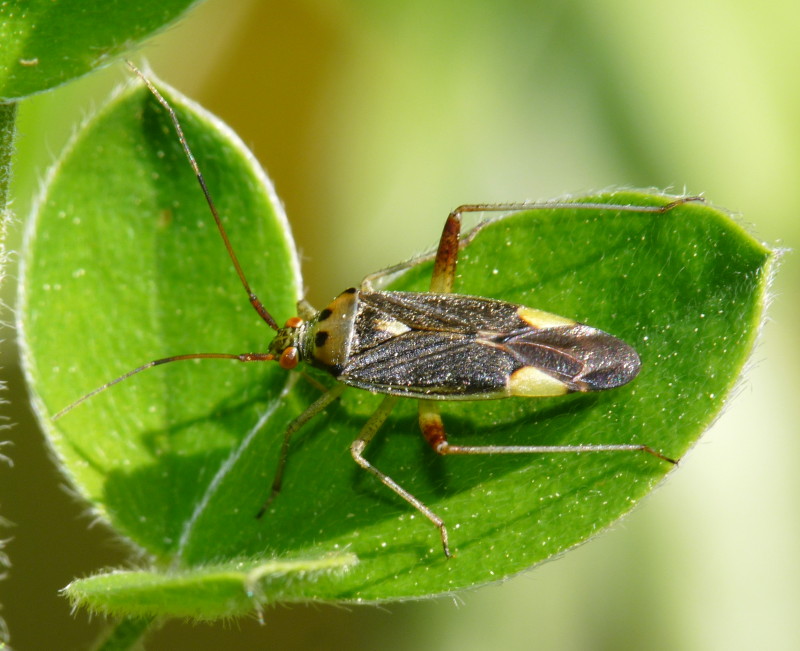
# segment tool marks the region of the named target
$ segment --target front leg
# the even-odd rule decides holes
[[[280,492],[289,451],[289,447],[292,436],[310,420],[321,412],[330,404],[340,397],[347,386],[339,384],[328,390],[290,423],[285,431],[276,469],[271,487],[270,494],[256,514],[257,520],[262,517]]]

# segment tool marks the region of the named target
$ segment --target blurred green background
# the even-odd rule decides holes
[[[800,6],[797,2],[588,0],[556,3],[515,0],[439,2],[211,0],[140,50],[157,74],[220,116],[249,144],[272,178],[284,202],[301,252],[309,299],[318,305],[369,272],[433,245],[447,211],[461,203],[549,198],[607,187],[656,187],[705,194],[714,204],[737,211],[766,243],[795,247],[800,229],[796,192],[800,171]],[[799,404],[797,320],[800,266],[790,253],[775,280],[769,320],[735,399],[670,480],[615,530],[513,581],[444,599],[381,607],[278,606],[266,613],[264,627],[253,620],[214,627],[169,623],[149,643],[149,649],[277,648],[282,649],[800,649],[800,481],[797,474]],[[9,333],[2,352],[11,429],[13,468],[0,467],[0,514],[15,524],[3,534],[14,567],[0,586],[0,600],[15,649],[84,648],[103,622],[70,610],[56,592],[74,577],[130,561],[124,545],[83,515],[83,507],[67,493],[30,414]],[[119,65],[22,104],[13,206],[23,221],[41,177],[75,124],[131,73]],[[17,249],[21,223],[10,240]]]

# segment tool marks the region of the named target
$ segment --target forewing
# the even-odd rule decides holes
[[[506,380],[518,366],[518,362],[508,350],[480,342],[475,334],[413,330],[394,337],[381,345],[370,347],[351,357],[339,380],[349,385],[389,394],[425,398],[470,399],[493,398],[506,396]]]
[[[623,385],[638,374],[639,358],[631,347],[607,333],[552,314],[497,300],[463,295],[393,292],[361,292],[349,358],[338,379],[346,384],[382,393],[436,399],[490,399],[513,395],[534,396],[555,395],[572,391],[595,391]]]
[[[386,318],[406,324],[411,329],[469,333],[483,332],[500,333],[511,333],[527,325],[518,314],[520,306],[514,304],[487,298],[462,295],[403,292],[361,292],[359,298],[362,303]]]

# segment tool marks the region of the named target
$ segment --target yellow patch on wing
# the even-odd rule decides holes
[[[561,326],[570,326],[575,325],[576,321],[543,311],[522,306],[518,310],[518,316],[524,321],[535,328],[540,329]]]
[[[375,323],[376,328],[389,334],[395,336],[400,335],[411,330],[409,326],[402,322],[397,320],[388,320]]]
[[[533,366],[525,366],[512,373],[507,382],[508,395],[528,397],[543,397],[563,395],[568,392],[568,386]]]

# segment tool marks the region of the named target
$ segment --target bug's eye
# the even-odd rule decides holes
[[[295,328],[299,327],[302,323],[303,319],[297,316],[287,319],[284,327],[291,328]]]
[[[281,353],[279,360],[279,365],[286,370],[292,370],[299,364],[299,353],[297,347],[293,346],[290,346]]]

